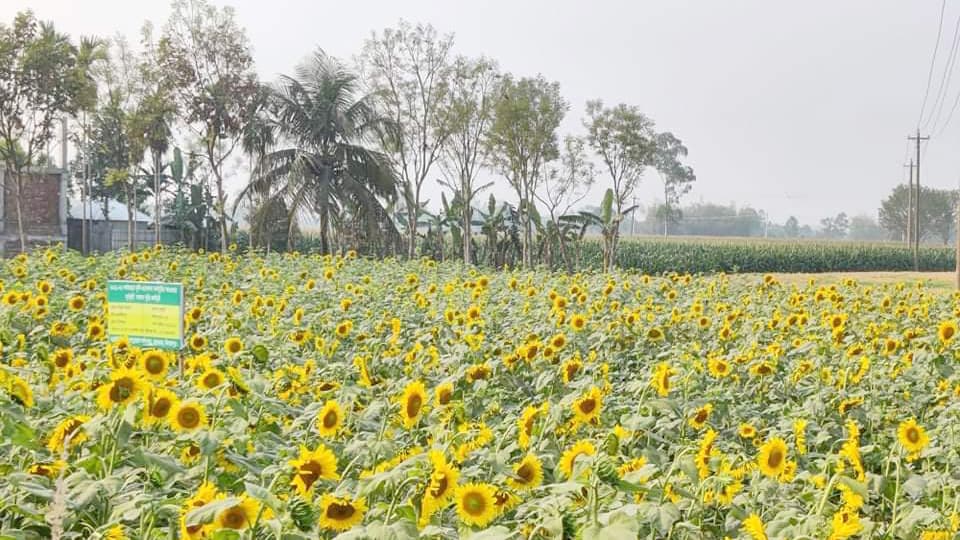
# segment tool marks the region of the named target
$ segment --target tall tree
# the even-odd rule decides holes
[[[372,141],[380,139],[383,131],[391,128],[390,119],[381,116],[371,96],[359,96],[359,80],[335,60],[319,52],[310,60],[298,67],[294,77],[284,76],[275,87],[268,110],[277,135],[277,147],[263,156],[261,170],[240,194],[241,198],[250,199],[260,193],[275,193],[274,197],[282,199],[292,217],[301,211],[310,212],[319,218],[321,251],[330,253],[330,235],[333,223],[345,209],[352,208],[370,227],[391,225],[381,202],[395,200],[397,181],[386,157],[370,148]],[[372,231],[372,237],[384,231]]]
[[[532,241],[531,210],[534,203],[533,196],[537,189],[546,163],[557,158],[559,154],[557,130],[568,109],[568,104],[560,94],[559,83],[548,81],[543,77],[517,79],[508,75],[503,78],[499,99],[494,107],[494,118],[487,140],[493,163],[507,179],[518,196],[521,227],[522,262],[526,268],[532,265],[531,247]]]
[[[400,178],[407,216],[408,258],[416,256],[417,220],[422,202],[422,189],[434,164],[440,159],[452,129],[443,110],[453,70],[452,61],[453,35],[441,35],[430,25],[413,25],[401,19],[396,28],[388,28],[379,33],[374,33],[366,42],[360,59],[364,74],[397,128],[386,142],[386,147]]]
[[[786,221],[783,227],[784,229],[784,235],[788,238],[797,238],[799,235],[799,223],[798,219],[794,216],[790,216]]]
[[[244,31],[237,23],[232,9],[228,7],[218,9],[206,0],[176,0],[158,47],[158,62],[179,101],[187,123],[203,141],[202,152],[215,182],[217,209],[220,216],[221,250],[225,251],[229,242],[227,222],[227,196],[224,185],[225,165],[240,144],[245,123],[249,120],[250,104],[256,97],[258,87],[250,47]]]
[[[955,205],[957,198],[957,192],[952,190],[944,190],[921,186],[921,204],[919,217],[920,225],[921,240],[928,239],[934,235],[940,238],[944,243],[948,242],[954,226],[955,211]],[[907,229],[907,224],[909,188],[902,184],[895,187],[889,196],[883,200],[879,209],[879,223],[882,228],[887,231],[892,239],[901,240],[905,238]]]
[[[38,21],[31,11],[18,13],[11,26],[0,25],[0,159],[6,167],[8,181],[3,182],[5,191],[14,198],[20,247],[21,251],[27,250],[23,202],[24,186],[31,171],[56,133],[57,120],[65,114],[70,115],[77,110],[82,92],[86,86],[85,75],[87,66],[78,63],[78,51],[66,35],[57,31],[52,24]]]
[[[564,230],[562,218],[569,215],[570,210],[586,196],[595,182],[596,174],[595,166],[588,156],[586,140],[578,137],[566,136],[563,141],[561,154],[555,164],[548,165],[539,189],[535,192],[535,196],[546,208],[549,220],[547,228],[553,238],[547,238],[547,252],[548,264],[552,254],[550,250],[556,242],[565,266],[570,269],[572,265],[566,249],[566,231]]]
[[[444,110],[447,125],[450,130],[449,139],[444,147],[442,166],[446,178],[440,182],[458,195],[462,205],[461,215],[463,234],[463,259],[466,264],[471,264],[473,206],[476,195],[492,183],[476,186],[477,175],[488,159],[487,148],[483,142],[492,121],[500,76],[495,62],[486,58],[472,59],[461,57],[455,60]]]
[[[587,102],[585,125],[591,147],[598,154],[612,181],[613,202],[611,219],[616,222],[612,227],[613,233],[610,259],[615,261],[615,254],[619,238],[619,223],[624,219],[623,211],[641,179],[644,171],[652,163],[656,148],[653,128],[655,124],[636,107],[620,104],[611,108],[605,107],[600,99]]]
[[[691,167],[682,163],[681,158],[687,157],[688,151],[681,141],[671,133],[666,132],[655,135],[654,142],[653,165],[659,172],[663,182],[664,196],[664,236],[668,236],[668,225],[675,214],[679,212],[680,198],[689,192],[696,177]]]

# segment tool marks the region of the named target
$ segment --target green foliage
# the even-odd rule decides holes
[[[913,269],[911,250],[901,245],[888,243],[862,243],[795,241],[770,241],[644,238],[624,240],[619,245],[616,260],[617,267],[653,274],[674,272],[685,273],[742,272],[808,272],[879,271],[908,271]],[[954,250],[949,248],[924,248],[920,249],[920,271],[947,271],[955,269]],[[580,263],[584,267],[600,268],[602,261],[602,246],[599,240],[587,239],[583,243]]]

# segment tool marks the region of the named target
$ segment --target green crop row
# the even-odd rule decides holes
[[[619,267],[654,274],[673,272],[685,273],[740,272],[803,272],[807,273],[857,271],[908,271],[914,268],[912,252],[905,246],[889,243],[864,243],[797,241],[718,240],[700,239],[663,239],[646,238],[621,240],[615,261]],[[949,271],[955,268],[955,254],[953,248],[939,247],[922,247],[919,253],[919,270],[924,271]],[[602,250],[600,241],[589,239],[582,242],[579,259],[583,267],[600,267]]]

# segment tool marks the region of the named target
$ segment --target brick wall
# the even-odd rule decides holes
[[[24,179],[23,201],[22,206],[24,228],[28,235],[60,235],[60,174],[34,174]],[[4,217],[6,233],[16,235],[17,227],[16,205],[11,177],[7,183],[10,188],[4,196]]]

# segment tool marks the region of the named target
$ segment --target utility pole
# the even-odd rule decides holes
[[[912,249],[913,242],[912,238],[913,224],[913,198],[914,193],[913,186],[914,163],[912,157],[908,166],[904,164],[904,168],[909,167],[908,187],[908,201],[906,229],[906,245]]]
[[[919,224],[921,183],[920,182],[920,163],[921,159],[920,146],[922,141],[929,140],[929,136],[921,137],[919,127],[915,136],[908,136],[908,140],[912,141],[916,141],[916,163],[915,167],[916,175],[916,194],[914,211],[913,248],[914,270],[919,272],[919,240],[921,236],[921,232]]]
[[[955,235],[956,249],[955,278],[956,288],[960,291],[960,198],[958,196],[956,214],[956,233]]]

